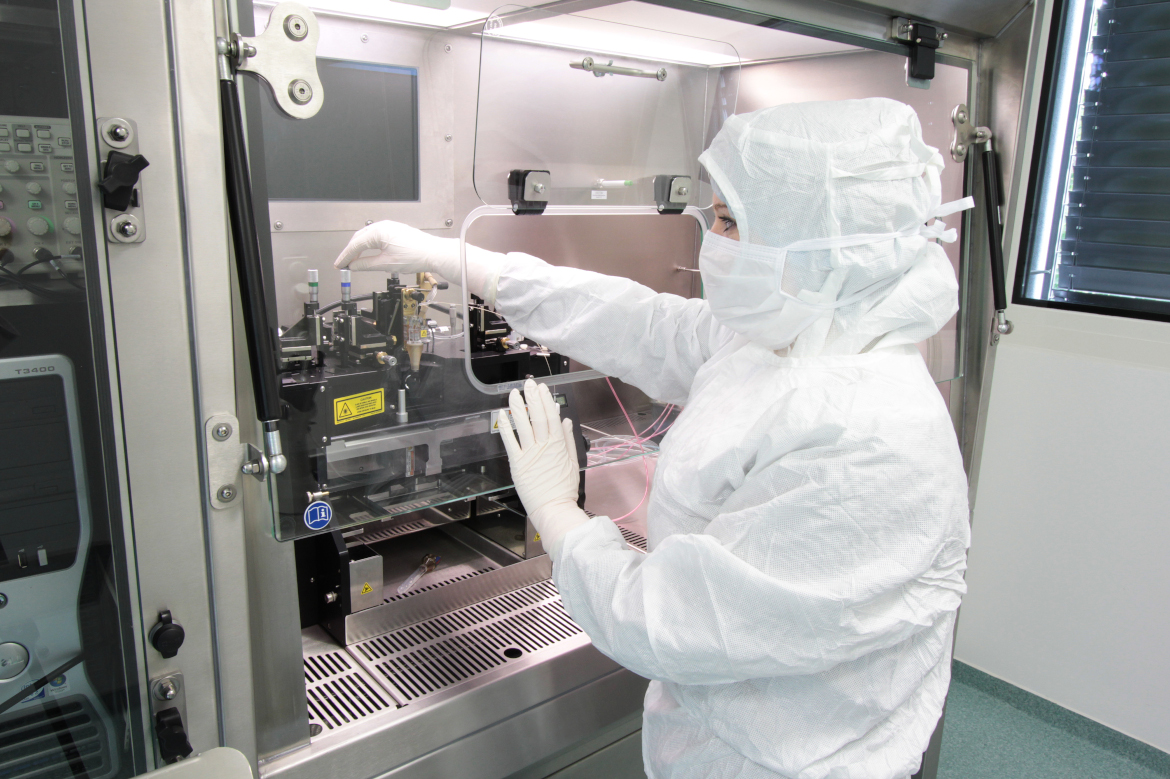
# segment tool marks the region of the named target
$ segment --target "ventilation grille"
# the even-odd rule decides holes
[[[304,663],[310,725],[316,723],[326,730],[332,730],[365,718],[387,709],[396,708],[396,703],[382,690],[366,678],[362,670],[340,650],[306,657]]]
[[[419,593],[438,588],[454,582],[462,581],[496,569],[492,568],[484,568],[440,581],[434,582],[424,586],[416,587],[405,593],[397,594],[384,599],[384,603],[388,603],[395,602],[410,597]]]
[[[410,702],[476,676],[522,656],[524,652],[533,652],[580,634],[581,630],[567,615],[551,582],[545,581],[358,644],[351,648],[372,665],[403,701]]]
[[[431,527],[432,523],[426,521],[416,520],[392,527],[363,532],[359,535],[349,539],[347,541],[366,544],[385,540]]]
[[[28,710],[0,719],[0,775],[5,779],[56,779],[60,777],[87,776],[93,779],[114,775],[117,766],[112,763],[104,725],[90,703],[82,697],[73,697],[60,701],[44,701],[34,710]]]
[[[628,545],[643,552],[648,552],[647,539],[641,535],[619,525],[618,528],[621,534]],[[588,510],[584,510],[586,515],[594,519],[598,515]]]
[[[643,552],[648,552],[647,539],[640,535],[624,527],[619,527],[621,534],[628,545]]]

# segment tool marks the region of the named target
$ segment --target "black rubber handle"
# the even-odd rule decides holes
[[[1002,225],[1000,219],[1000,208],[1002,201],[1000,189],[1000,183],[996,153],[990,141],[984,145],[981,156],[984,181],[984,193],[992,282],[994,309],[998,312],[1005,311],[1007,306],[1005,273],[1003,261],[1002,240]]]
[[[275,346],[277,340],[268,315],[258,237],[253,211],[250,179],[239,99],[235,81],[221,79],[220,90],[228,202],[252,376],[257,414],[261,422],[274,423],[281,417]]]

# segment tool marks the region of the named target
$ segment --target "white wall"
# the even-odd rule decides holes
[[[1017,321],[1017,332],[1003,340],[997,353],[974,514],[967,596],[961,609],[955,655],[959,660],[1163,750],[1170,751],[1170,507],[1170,324],[1016,307],[1008,311]]]

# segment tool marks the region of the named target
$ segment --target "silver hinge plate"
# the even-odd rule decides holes
[[[240,502],[240,477],[243,458],[243,448],[240,441],[238,420],[232,414],[217,414],[208,418],[205,423],[205,438],[208,474],[208,489],[212,506],[217,509],[224,509]]]
[[[294,2],[283,2],[273,8],[266,28],[258,37],[238,37],[238,70],[254,72],[268,83],[279,106],[289,116],[299,119],[309,118],[316,115],[323,104],[323,88],[318,74],[316,60],[320,30],[316,18],[307,6]]]
[[[950,146],[950,153],[953,160],[957,162],[964,162],[972,146],[989,141],[993,135],[989,128],[980,126],[978,127],[973,124],[968,107],[964,104],[958,104],[952,111],[951,118],[954,132]]]

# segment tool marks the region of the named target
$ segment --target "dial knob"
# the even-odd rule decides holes
[[[4,165],[6,171],[10,173],[15,173],[19,172],[20,168],[20,164],[15,160],[7,160]]]
[[[28,219],[26,227],[34,236],[42,236],[46,234],[50,231],[51,227],[50,223],[45,219],[41,217],[33,217]]]
[[[62,185],[63,192],[69,195],[76,195],[78,190],[76,184],[73,182],[67,182]]]
[[[66,232],[73,235],[78,235],[81,233],[82,223],[78,217],[74,216],[70,216],[65,219],[63,225]]]
[[[9,236],[12,232],[12,226],[10,222],[4,218],[0,218],[0,238]]]
[[[42,192],[42,188],[40,184],[36,182],[30,182],[26,184],[26,189],[29,194],[33,195],[37,195]]]

